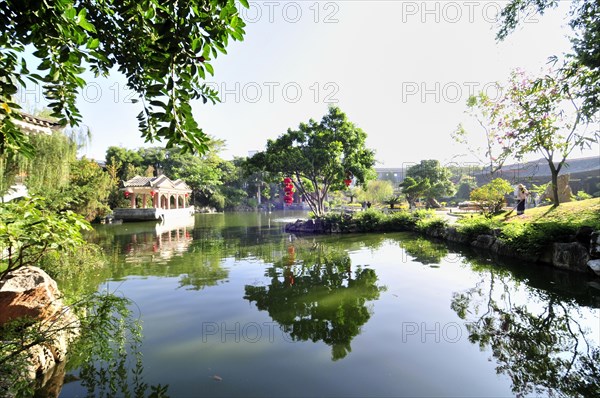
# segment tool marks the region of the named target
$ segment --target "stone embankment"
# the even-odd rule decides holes
[[[566,269],[578,272],[588,272],[593,271],[600,276],[600,231],[594,231],[588,227],[581,227],[576,234],[562,241],[549,244],[540,255],[534,255],[517,251],[499,237],[500,230],[495,231],[491,234],[485,234],[474,237],[470,237],[459,232],[456,227],[447,226],[425,230],[424,234],[431,237],[490,251],[500,256],[520,259],[530,262],[548,264],[561,269]],[[321,220],[300,220],[286,225],[285,232],[303,234],[319,234],[340,233],[340,227]],[[348,228],[345,232],[359,232]]]
[[[11,322],[23,322],[26,328],[34,328],[27,335],[35,336],[35,340],[24,342],[29,359],[27,373],[31,379],[41,379],[41,384],[53,374],[58,366],[64,364],[69,345],[79,335],[80,323],[78,318],[63,302],[56,283],[49,275],[39,268],[35,267],[24,267],[11,272],[0,284],[0,327],[5,327]]]

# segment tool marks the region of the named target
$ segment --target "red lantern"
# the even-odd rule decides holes
[[[186,199],[189,195],[187,192],[185,195]]]
[[[292,182],[292,179],[288,177],[283,178],[284,190],[284,196],[283,200],[285,204],[290,205],[293,203],[294,186]]]
[[[347,187],[349,187],[352,182],[352,180],[350,179],[346,179],[345,178],[344,183],[346,186]]]
[[[129,192],[125,191],[124,194],[125,198],[129,198]]]
[[[152,197],[154,197],[155,193],[154,191],[150,191],[151,198]]]

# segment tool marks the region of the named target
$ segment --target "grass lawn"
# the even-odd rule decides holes
[[[573,227],[588,226],[592,227],[596,229],[600,229],[600,197],[586,200],[563,203],[557,207],[545,206],[525,210],[525,214],[518,216],[514,212],[506,218],[506,223],[557,223],[569,225]],[[500,220],[505,219],[505,215],[500,215],[496,217]]]

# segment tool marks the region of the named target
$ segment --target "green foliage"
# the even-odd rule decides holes
[[[509,223],[502,228],[501,238],[518,252],[536,255],[541,255],[548,247],[551,243],[564,241],[576,233],[577,227],[567,224],[551,221],[547,222],[517,224],[519,223]]]
[[[582,113],[588,117],[596,114],[600,107],[600,71],[599,67],[600,52],[598,44],[600,40],[600,4],[595,0],[581,0],[572,3],[570,14],[571,19],[569,23],[574,33],[571,37],[574,53],[571,57],[575,59],[575,69],[585,68],[589,70],[587,74],[577,79],[572,87],[579,98],[583,100]],[[533,11],[543,15],[547,9],[557,7],[558,0],[510,0],[504,7],[499,15],[499,29],[496,38],[503,40],[520,24],[525,16],[530,16]],[[573,67],[566,67],[567,74],[574,74]]]
[[[503,225],[501,222],[495,219],[489,217],[477,215],[476,216],[468,217],[461,218],[458,223],[457,231],[463,235],[467,236],[469,239],[471,241],[479,235],[489,235],[493,233],[494,229],[499,228]]]
[[[127,206],[119,187],[120,180],[126,180],[132,178],[136,175],[151,174],[164,174],[173,179],[181,179],[192,188],[195,203],[202,206],[210,206],[222,211],[227,205],[227,197],[226,192],[232,194],[232,200],[238,200],[235,196],[243,196],[234,182],[242,174],[232,162],[226,162],[219,157],[219,153],[224,145],[224,141],[210,138],[206,143],[207,151],[203,154],[193,154],[177,148],[165,149],[156,147],[131,150],[118,147],[109,147],[106,154],[107,164],[107,169],[111,182],[109,203],[112,208]]]
[[[389,214],[385,223],[385,230],[390,231],[409,231],[413,229],[416,223],[414,213],[406,211],[399,211]]]
[[[470,195],[470,199],[476,203],[486,217],[490,217],[500,211],[505,203],[505,195],[513,192],[513,188],[509,182],[501,178],[497,178],[488,183],[473,190]]]
[[[380,211],[375,209],[368,209],[361,212],[355,213],[353,220],[356,224],[360,232],[371,232],[381,230],[382,226],[386,219],[386,215]]]
[[[30,193],[36,195],[53,196],[62,188],[68,185],[71,162],[75,161],[76,157],[76,146],[70,139],[60,132],[53,132],[52,135],[38,134],[32,134],[29,138],[32,147],[35,151],[35,158],[29,159],[22,156],[18,156],[18,167],[21,174],[26,176],[25,183]]]
[[[406,252],[409,255],[413,257],[414,261],[421,263],[425,265],[430,265],[434,266],[440,263],[442,259],[448,255],[448,249],[444,243],[439,243],[420,237],[416,237],[411,239],[401,240],[399,244]]]
[[[318,123],[312,119],[307,123],[301,123],[298,130],[291,130],[274,140],[268,140],[266,151],[255,154],[249,161],[249,167],[254,170],[263,170],[279,177],[290,177],[298,191],[303,197],[317,217],[322,217],[325,213],[324,203],[330,191],[346,189],[343,181],[350,173],[354,178],[355,184],[360,185],[365,183],[373,177],[374,152],[365,147],[366,133],[349,121],[344,113],[338,107],[330,107],[328,112]]]
[[[410,207],[414,207],[416,202],[419,198],[424,197],[429,190],[431,186],[429,179],[427,178],[417,180],[412,177],[407,176],[400,185],[402,192],[405,196],[410,206]]]
[[[537,153],[541,154],[547,162],[551,172],[554,195],[554,205],[558,206],[558,176],[568,157],[574,149],[590,148],[598,142],[600,131],[593,119],[586,119],[577,103],[573,88],[578,86],[576,80],[587,74],[587,70],[575,68],[569,74],[563,70],[552,71],[539,77],[532,77],[519,70],[512,71],[509,82],[502,88],[502,95],[494,101],[479,101],[473,106],[478,108],[488,116],[486,130],[490,138],[489,153],[496,147],[500,151],[498,163],[502,164],[509,156],[519,160],[528,154]]]
[[[217,93],[201,82],[208,74],[213,75],[214,69],[211,62],[219,53],[223,53],[230,40],[243,40],[245,22],[239,17],[235,0],[215,0],[211,1],[185,0],[167,3],[157,0],[133,0],[37,2],[25,5],[20,1],[1,2],[0,35],[0,102],[0,152],[21,152],[29,157],[33,154],[24,135],[14,126],[13,119],[17,119],[19,106],[12,99],[20,85],[25,87],[25,79],[40,85],[52,111],[62,124],[81,125],[81,117],[76,103],[77,95],[86,84],[82,76],[90,69],[96,76],[107,76],[114,67],[127,78],[127,88],[138,94],[141,100],[141,111],[138,116],[140,130],[146,141],[165,140],[167,147],[179,145],[188,150],[205,151],[207,138],[193,118],[190,102],[199,99],[205,102],[218,100]],[[30,52],[40,63],[36,74],[29,71],[24,53]]]
[[[391,197],[393,193],[393,187],[390,181],[380,180],[372,180],[367,183],[365,188],[359,193],[358,198],[359,201],[367,201],[373,203],[384,203],[387,199]]]
[[[584,191],[580,190],[575,195],[575,199],[579,201],[584,200],[591,199],[592,197],[593,196],[589,194]]]
[[[64,188],[61,193],[66,204],[66,208],[84,216],[86,220],[91,221],[104,216],[110,211],[108,204],[108,199],[111,189],[111,183],[110,176],[102,170],[95,161],[89,160],[84,157],[71,163],[71,172],[68,187]]]
[[[475,177],[467,175],[462,175],[460,179],[457,184],[456,199],[460,201],[466,200],[470,198],[470,194],[473,189],[477,188],[477,184],[475,178]]]
[[[427,214],[416,219],[415,230],[420,232],[425,233],[435,230],[438,230],[447,227],[448,223],[446,220],[440,218],[435,216],[436,215]]]
[[[439,207],[436,200],[444,196],[449,196],[453,195],[455,190],[454,186],[450,180],[450,169],[441,166],[438,160],[422,160],[419,164],[412,166],[407,169],[407,176],[400,186],[407,199],[412,206],[418,198],[424,198],[428,201],[428,205],[432,207]]]
[[[436,216],[434,210],[422,210],[410,211],[402,210],[394,212],[390,214],[385,214],[379,210],[375,209],[370,209],[363,211],[351,214],[342,214],[330,213],[323,217],[324,222],[332,226],[337,226],[341,232],[388,232],[415,231],[424,232],[446,226],[447,223],[442,219]]]
[[[42,198],[32,198],[23,201],[0,204],[0,251],[4,253],[0,266],[0,281],[9,272],[24,266],[37,265],[41,258],[52,251],[67,252],[72,251],[85,244],[80,231],[92,228],[83,218],[69,210],[57,213],[49,209],[49,204]]]
[[[303,256],[300,264],[277,264],[267,269],[267,274],[271,279],[271,283],[266,286],[246,285],[244,299],[255,303],[259,310],[268,312],[269,316],[295,341],[322,341],[331,347],[331,357],[333,361],[344,358],[351,350],[351,342],[360,332],[361,328],[370,318],[369,303],[379,298],[380,292],[386,288],[377,284],[377,275],[373,270],[359,266],[353,270],[351,260],[346,252],[327,250],[321,245],[317,245]]]
[[[107,259],[102,249],[96,244],[86,241],[85,245],[80,246],[71,251],[65,252],[52,251],[43,256],[40,260],[38,266],[50,275],[57,283],[63,295],[63,300],[68,305],[78,302],[93,293],[97,290],[98,284],[102,277],[109,278],[110,271],[107,266]]]
[[[89,396],[146,396],[147,391],[152,396],[166,396],[166,386],[149,386],[143,380],[143,367],[139,348],[142,340],[141,325],[132,315],[130,308],[132,304],[128,299],[110,293],[93,293],[71,304],[70,311],[78,315],[80,336],[69,348],[67,368],[80,368],[79,378],[83,386],[87,388]],[[26,353],[30,347],[52,341],[58,334],[73,328],[72,324],[56,322],[37,322],[26,317],[1,325],[0,330],[4,340],[0,348],[0,393],[4,396],[28,397],[33,395],[33,386],[26,375],[28,360]],[[132,356],[136,362],[135,366],[130,373],[125,370]]]

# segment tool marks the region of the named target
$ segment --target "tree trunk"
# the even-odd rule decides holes
[[[551,169],[552,177],[551,183],[552,185],[553,199],[553,203],[554,207],[559,206],[560,202],[559,203],[558,188],[558,171],[554,170],[554,168]]]
[[[427,199],[428,206],[431,208],[441,208],[441,206],[438,201],[434,198],[431,198]]]

